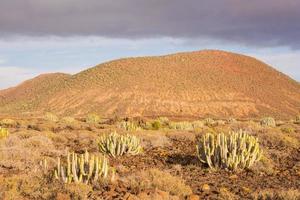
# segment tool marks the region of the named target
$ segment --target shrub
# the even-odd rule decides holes
[[[58,115],[57,117],[55,114],[48,112],[46,113],[45,114],[44,119],[48,121],[52,121],[55,122],[59,121]]]
[[[125,155],[125,154],[134,155],[141,153],[142,149],[141,144],[140,146],[140,141],[136,136],[130,135],[120,135],[115,132],[111,133],[111,134],[104,136],[101,137],[98,143],[100,152],[107,154],[110,156],[115,157]]]
[[[191,188],[187,185],[185,183],[183,179],[179,177],[173,176],[170,173],[158,170],[160,169],[152,169],[144,170],[140,172],[138,172],[138,173],[128,177],[127,178],[128,185],[132,188],[139,191],[142,190],[153,190],[158,189],[163,191],[168,192],[172,195],[174,195],[178,196],[182,198],[192,194],[192,192]]]
[[[100,122],[101,120],[100,116],[96,114],[92,113],[94,114],[88,114],[85,120],[85,122],[92,124],[96,124]]]
[[[73,182],[78,183],[82,183],[87,184],[92,181],[96,181],[100,178],[107,178],[109,169],[108,159],[105,157],[99,157],[92,155],[90,156],[87,151],[83,154],[70,153],[68,152],[67,156],[67,160],[65,164],[62,164],[60,158],[58,158],[57,163],[57,167],[54,171],[55,179],[60,180],[65,183],[71,183]]]
[[[299,200],[300,198],[300,191],[298,190],[294,190],[290,189],[288,190],[264,190],[252,195],[252,199],[257,200],[293,200]]]
[[[282,127],[281,130],[282,132],[287,133],[294,133],[295,131],[295,129],[291,127]]]
[[[275,127],[276,125],[275,119],[271,117],[265,117],[267,118],[263,118],[260,123],[262,126]]]
[[[162,128],[162,125],[160,121],[156,120],[151,123],[152,130],[158,130]]]
[[[138,126],[135,122],[127,121],[121,121],[121,122],[117,124],[117,128],[123,129],[127,131],[136,131],[141,129],[142,128]]]
[[[9,119],[2,119],[0,122],[0,126],[11,127],[13,127],[17,125],[17,122],[15,120]]]
[[[5,128],[1,128],[0,126],[0,139],[1,139],[5,138],[9,136],[9,131]]]
[[[206,163],[209,167],[213,169],[222,168],[226,169],[231,170],[243,169],[248,168],[261,158],[262,153],[259,146],[258,139],[254,137],[249,135],[245,131],[240,130],[239,132],[232,132],[228,135],[224,135],[223,133],[219,134],[216,136],[212,134],[208,133],[199,139],[196,147],[197,151],[198,157],[202,163]]]

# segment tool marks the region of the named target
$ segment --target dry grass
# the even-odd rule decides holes
[[[182,197],[192,194],[191,188],[185,184],[183,180],[179,177],[172,176],[170,173],[162,171],[158,169],[147,169],[149,170],[139,172],[132,175],[126,178],[125,181],[129,186],[138,191],[148,190],[150,189],[154,190],[157,189],[168,192],[172,195],[174,195]]]
[[[289,190],[267,190],[261,191],[257,194],[253,195],[253,199],[256,200],[299,200],[300,198],[300,190],[295,190],[291,189]]]

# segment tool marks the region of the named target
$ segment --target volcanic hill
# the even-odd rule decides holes
[[[70,75],[58,73],[41,75],[25,82],[15,87],[0,91],[0,114],[5,115],[39,115],[47,111],[65,115],[84,115],[88,113],[95,112],[107,117],[117,116],[163,116],[186,117],[204,117],[208,116],[215,117],[258,117],[270,115],[275,117],[286,118],[296,115],[300,112],[300,84],[262,62],[251,57],[238,54],[214,50],[201,51],[153,57],[142,57],[121,59],[101,64],[74,75]]]

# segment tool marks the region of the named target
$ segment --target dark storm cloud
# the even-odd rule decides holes
[[[300,48],[300,1],[298,0],[1,0],[0,5],[0,35],[2,38],[15,35],[31,35],[35,36],[39,35],[43,36],[48,35],[66,36],[83,35],[95,35],[109,37],[132,38],[159,37],[163,36],[172,37],[178,37],[191,39],[205,37],[256,45],[284,45],[296,48]]]

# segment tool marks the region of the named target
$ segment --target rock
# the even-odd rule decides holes
[[[193,195],[189,195],[187,198],[187,200],[200,200],[200,197],[198,195],[192,194]]]
[[[210,190],[210,186],[207,184],[203,184],[201,188],[202,191],[205,192],[209,191]]]

